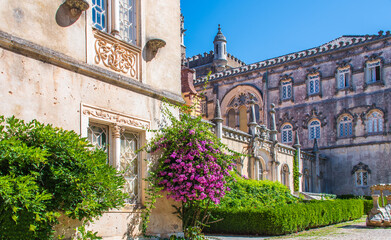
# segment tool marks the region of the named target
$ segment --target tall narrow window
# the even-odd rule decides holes
[[[320,124],[319,120],[314,120],[310,122],[309,125],[308,130],[309,128],[309,139],[311,140],[315,139],[319,139],[320,137],[320,128],[321,124]]]
[[[367,186],[368,184],[368,172],[364,170],[359,170],[355,172],[356,184],[356,186],[361,186],[359,187]]]
[[[92,13],[93,27],[94,27],[102,31],[107,31],[107,4],[106,0],[92,0]]]
[[[341,137],[348,137],[353,135],[352,118],[349,116],[343,116],[340,120],[338,124],[338,132],[339,132],[338,136]]]
[[[338,69],[337,77],[338,81],[338,88],[340,89],[344,89],[348,87],[349,87],[350,72],[350,68],[345,68],[343,69]]]
[[[282,100],[284,100],[291,99],[292,97],[292,82],[290,81],[285,81],[287,82],[282,82]]]
[[[289,188],[289,167],[285,164],[282,168],[281,174],[281,178],[282,184],[283,184]]]
[[[379,133],[383,132],[383,117],[381,113],[377,111],[372,111],[374,112],[370,112],[367,117],[367,132],[370,133]]]
[[[139,194],[138,183],[138,154],[136,153],[139,147],[139,135],[135,133],[127,132],[122,132],[120,138],[121,142],[120,153],[120,170],[124,172],[125,184],[124,188],[125,192],[129,194],[129,198],[125,201],[130,204],[136,204],[138,199]]]
[[[241,106],[239,109],[239,127],[241,131],[248,132],[248,128],[247,123],[248,123],[247,112],[247,108],[245,106]]]
[[[315,74],[317,75],[309,75],[308,78],[308,95],[312,95],[320,93],[320,78],[319,74]]]
[[[310,192],[310,176],[309,171],[310,170],[306,169],[304,171],[304,191],[306,192]]]
[[[105,151],[108,156],[109,152],[108,150],[109,138],[108,140],[109,135],[108,130],[108,126],[103,125],[99,124],[91,123],[88,127],[87,138],[94,146]]]
[[[235,128],[236,126],[235,111],[234,109],[230,109],[228,112],[227,117],[227,125],[232,128]]]
[[[259,105],[255,104],[254,106],[255,112],[256,122],[259,123],[260,121],[260,110]]]
[[[259,161],[258,163],[258,180],[263,180],[263,172],[262,165]]]
[[[292,128],[293,127],[289,124],[284,124],[286,125],[283,125],[281,133],[282,137],[282,143],[291,143],[293,139]]]
[[[381,80],[381,64],[380,60],[379,60],[372,62],[368,62],[367,65],[366,73],[367,77],[367,83],[373,83]]]
[[[120,8],[119,10],[120,18],[119,16],[120,22],[120,35],[123,40],[130,43],[135,44],[136,44],[137,37],[136,32],[136,1],[134,0],[119,0],[119,4]]]

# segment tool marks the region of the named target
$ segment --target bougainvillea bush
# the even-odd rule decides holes
[[[149,186],[148,190],[150,207],[152,207],[156,197],[160,196],[159,192],[162,191],[166,193],[167,197],[182,203],[177,209],[179,216],[183,221],[185,235],[191,239],[191,232],[200,231],[209,218],[208,211],[209,204],[219,204],[226,192],[230,190],[227,186],[227,180],[232,178],[230,172],[233,169],[234,161],[239,155],[231,151],[224,145],[219,140],[210,129],[211,125],[202,121],[201,117],[193,117],[186,113],[182,113],[178,119],[165,107],[163,110],[168,119],[170,124],[158,130],[154,131],[156,135],[145,148],[151,154],[158,155],[157,160],[151,168],[148,176]],[[147,203],[147,212],[151,210]],[[145,221],[148,221],[146,216]]]

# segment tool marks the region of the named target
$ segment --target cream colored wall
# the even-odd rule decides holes
[[[279,166],[278,167],[278,181],[282,183],[283,183],[282,174],[281,174],[282,169],[285,164],[288,165],[289,169],[289,187],[292,193],[294,191],[293,174],[293,164],[294,156],[290,154],[281,152],[278,152],[277,156],[278,162],[280,162]]]
[[[60,27],[56,22],[55,16],[59,6],[64,2],[61,0],[52,0],[48,1],[42,0],[0,0],[0,30],[10,34],[24,39],[67,55],[80,61],[84,61],[86,55],[85,44],[86,40],[85,33],[85,13],[83,13],[77,22],[68,27]]]

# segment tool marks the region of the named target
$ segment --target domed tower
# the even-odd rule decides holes
[[[218,26],[218,32],[214,39],[214,56],[213,65],[215,66],[216,70],[217,71],[221,71],[225,69],[228,62],[227,59],[227,55],[226,44],[227,42],[225,36],[222,34],[220,24]]]

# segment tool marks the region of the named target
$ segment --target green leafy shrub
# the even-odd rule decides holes
[[[299,172],[298,161],[299,163],[298,154],[298,150],[295,150],[293,165],[293,176],[294,186],[294,190],[295,192],[299,192],[299,184],[300,186],[299,178],[300,174]]]
[[[373,200],[363,200],[364,207],[364,211],[363,213],[364,215],[368,215],[368,214],[371,210],[373,207]]]
[[[363,211],[363,200],[340,200],[318,201],[313,201],[306,203],[296,203],[287,205],[272,207],[254,208],[250,207],[246,208],[217,208],[212,210],[212,215],[223,220],[212,224],[206,231],[213,233],[242,234],[276,235],[280,235],[300,231],[311,228],[319,227],[354,219],[361,218]]]
[[[52,226],[57,223],[57,219],[61,214],[78,220],[90,220],[101,215],[104,211],[121,206],[126,196],[122,191],[124,180],[122,176],[118,174],[116,170],[106,164],[107,155],[103,151],[95,149],[86,139],[81,139],[77,133],[42,124],[35,120],[26,123],[13,117],[5,119],[1,115],[0,123],[0,239],[14,240],[37,239],[43,240],[53,238]]]
[[[260,208],[266,206],[273,206],[289,204],[298,202],[297,198],[290,194],[290,190],[284,185],[280,183],[267,180],[257,181],[259,180],[245,179],[238,176],[234,176],[236,181],[231,181],[228,186],[231,189],[221,201],[220,207],[225,208],[246,208],[250,206],[254,208]]]

